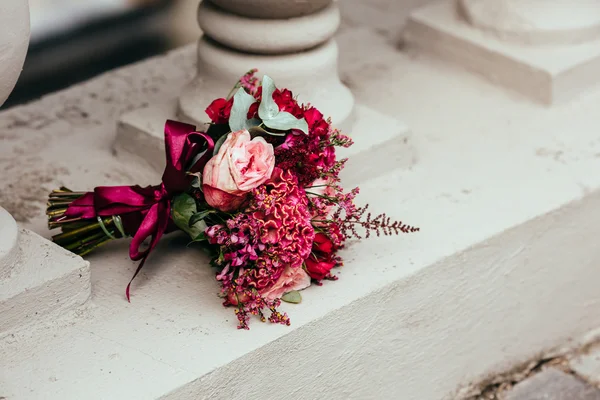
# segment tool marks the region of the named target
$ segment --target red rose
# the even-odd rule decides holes
[[[273,92],[273,99],[278,106],[281,111],[289,112],[297,118],[303,117],[304,110],[299,106],[297,100],[293,98],[293,94],[290,90],[286,89],[280,90],[278,89]]]
[[[233,103],[233,98],[227,100],[224,98],[220,98],[215,100],[209,105],[205,111],[213,123],[218,124],[223,124],[228,122],[230,115],[231,110]]]
[[[325,234],[318,232],[320,233],[316,233],[313,243],[313,251],[329,254],[333,252],[334,248],[333,242]]]
[[[330,124],[323,118],[323,114],[313,107],[311,107],[303,112],[303,115],[306,120],[308,124],[311,136],[323,137],[327,136],[330,130]]]
[[[334,257],[334,253],[337,249],[333,242],[328,237],[328,236],[322,233],[317,233],[314,240],[311,254],[305,261],[307,272],[312,279],[319,280],[323,280],[338,263]]]
[[[336,261],[318,261],[315,255],[311,255],[305,262],[308,274],[311,278],[319,281],[324,279],[330,272],[332,268],[336,266]]]

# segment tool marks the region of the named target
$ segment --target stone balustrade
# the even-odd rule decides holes
[[[546,108],[516,99],[460,69],[433,60],[425,54],[400,51],[368,23],[351,27],[336,37],[342,54],[341,75],[349,79],[361,116],[354,133],[360,150],[352,157],[362,160],[352,183],[361,183],[360,201],[421,227],[419,235],[376,239],[353,244],[345,250],[346,265],[338,271],[340,280],[306,290],[301,306],[283,305],[293,320],[290,328],[254,322],[249,332],[238,332],[232,310],[222,309],[213,272],[205,263],[206,259],[178,235],[165,237],[134,284],[131,305],[124,298],[123,290],[137,265],[127,259],[127,243],[117,243],[88,257],[95,269],[90,306],[77,315],[60,315],[0,337],[0,396],[13,400],[126,398],[130,399],[265,398],[346,398],[460,399],[462,387],[529,360],[600,325],[598,282],[600,278],[597,238],[600,233],[600,176],[589,172],[600,168],[598,92],[566,107]],[[33,177],[59,162],[65,171],[49,180],[85,190],[95,184],[153,183],[160,173],[134,158],[135,147],[124,158],[111,152],[119,118],[126,111],[167,98],[174,114],[181,91],[196,72],[195,45],[114,72],[27,105],[0,113],[0,170],[19,164],[19,172]],[[401,148],[396,146],[400,113],[416,134],[409,138],[419,150],[417,162],[406,166]],[[15,315],[27,315],[64,296],[71,284],[35,294],[37,305],[19,314],[0,309],[1,323]],[[19,224],[47,235],[42,201],[28,201],[40,211]],[[1,174],[0,194],[8,188],[29,198],[28,181]],[[21,236],[32,240],[23,254],[43,254],[49,243],[21,229]],[[60,269],[64,259],[51,254],[52,269],[39,261],[27,276]],[[465,30],[480,32],[481,41],[495,47],[500,40],[459,20]],[[154,151],[158,161],[163,157],[147,135],[136,152]],[[151,126],[165,117],[154,113],[138,120]],[[56,149],[69,149],[69,157],[58,159]]]

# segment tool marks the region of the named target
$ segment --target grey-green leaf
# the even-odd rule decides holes
[[[243,129],[247,129],[247,116],[250,106],[256,101],[254,97],[246,92],[243,88],[239,88],[235,95],[234,95],[232,108],[230,114],[229,125],[232,132],[238,131]]]
[[[273,94],[275,90],[275,85],[272,79],[266,75],[264,75],[262,81],[262,99],[258,109],[258,115],[263,121],[273,119],[279,112],[279,107],[273,99]]]
[[[275,129],[285,131],[292,129],[297,129],[301,131],[306,134],[308,134],[308,124],[304,118],[297,119],[296,117],[291,114],[287,112],[280,112],[278,115],[271,119],[263,120],[264,125],[272,129]]]
[[[302,299],[301,295],[299,291],[292,291],[284,294],[281,299],[282,300],[289,303],[293,303],[296,304],[301,303]]]

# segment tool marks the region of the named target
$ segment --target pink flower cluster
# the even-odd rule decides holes
[[[349,147],[353,141],[333,128],[320,111],[309,105],[300,105],[288,89],[273,90],[272,99],[280,110],[306,122],[308,133],[297,129],[268,132],[268,122],[260,119],[259,106],[263,100],[263,87],[259,86],[253,70],[244,76],[236,87],[241,87],[255,99],[246,115],[249,121],[258,121],[259,131],[243,130],[229,133],[218,151],[205,167],[202,179],[203,200],[219,212],[219,220],[210,220],[205,233],[209,243],[216,249],[212,264],[219,269],[217,280],[221,283],[225,306],[235,306],[240,328],[248,329],[249,315],[257,315],[264,321],[263,309],[270,310],[269,321],[288,324],[290,318],[276,310],[282,299],[287,301],[285,296],[305,288],[313,281],[320,285],[323,279],[338,279],[330,271],[343,263],[337,253],[349,237],[358,236],[354,225],[377,231],[388,227],[378,221],[370,225],[360,220],[365,211],[355,206],[354,201],[358,188],[346,193],[340,184],[339,174],[347,160],[336,160],[335,146]],[[225,126],[230,119],[234,98],[214,100],[206,111],[215,126]]]
[[[309,257],[315,235],[308,209],[308,201],[303,189],[298,186],[297,178],[290,172],[276,169],[268,182],[254,189],[250,206],[223,225],[214,225],[208,228],[206,233],[210,244],[220,245],[221,255],[213,262],[223,269],[217,276],[227,297],[226,304],[238,305],[240,299],[255,299],[257,294],[269,301],[279,298],[287,291],[302,289],[310,284],[310,278],[302,268],[303,262]],[[253,307],[248,301],[244,301],[246,308],[251,307],[245,312],[238,312],[238,318],[247,316]]]

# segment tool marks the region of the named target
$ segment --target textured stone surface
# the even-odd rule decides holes
[[[590,385],[571,375],[565,373],[556,369],[549,368],[533,376],[518,384],[502,398],[505,400],[600,400],[600,390]]]
[[[595,346],[595,347],[579,355],[570,361],[571,368],[579,375],[585,377],[585,379],[596,384],[600,385],[600,346]]]
[[[0,343],[7,334],[21,330],[33,331],[62,316],[78,309],[89,299],[91,291],[90,263],[28,230],[21,229],[18,238],[18,242],[20,257],[13,263],[10,276],[0,280]]]

